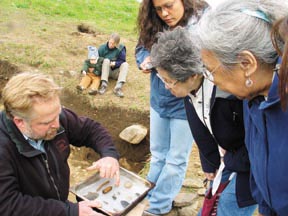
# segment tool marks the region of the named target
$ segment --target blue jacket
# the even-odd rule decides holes
[[[280,216],[288,216],[288,186],[287,182],[288,174],[288,133],[287,129],[288,121],[288,111],[284,112],[281,110],[280,101],[278,93],[278,84],[279,80],[277,75],[275,75],[266,101],[263,97],[258,97],[250,101],[245,101],[244,106],[244,113],[246,136],[245,140],[249,154],[251,165],[252,174],[251,179],[251,185],[252,193],[259,205],[259,212],[265,215],[271,215],[276,214]]]
[[[178,98],[173,95],[170,91],[166,89],[164,83],[156,75],[157,72],[154,68],[151,72],[150,80],[150,106],[163,118],[187,119],[184,106],[183,98]],[[138,45],[135,50],[136,63],[140,69],[140,65],[144,60],[144,59],[150,55],[150,51],[143,46]],[[193,26],[197,21],[197,17],[192,16],[185,28],[190,30]]]
[[[218,90],[216,95],[216,87],[214,86],[212,93],[209,97],[202,96],[196,103],[201,104],[200,106],[204,109],[205,103],[210,99],[210,109],[209,107],[211,129],[213,133],[213,136],[210,132],[207,126],[201,121],[193,103],[188,95],[185,99],[185,106],[190,127],[194,138],[199,149],[202,168],[205,172],[214,172],[219,168],[220,162],[220,157],[218,149],[218,144],[227,151],[224,157],[225,168],[233,172],[237,172],[236,179],[236,196],[239,207],[243,207],[255,204],[256,203],[251,195],[249,184],[250,166],[248,155],[244,141],[245,136],[244,127],[242,107],[242,101],[233,96]],[[198,91],[202,91],[202,95],[205,95],[202,88]]]

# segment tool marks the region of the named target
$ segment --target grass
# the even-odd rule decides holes
[[[7,50],[6,51],[6,57],[15,56],[15,53],[12,51],[18,50],[17,55],[17,61],[18,63],[27,64],[33,67],[37,67],[41,65],[45,65],[46,66],[51,64],[49,63],[44,61],[43,56],[44,58],[44,52],[34,45],[20,44],[6,43],[8,44],[3,44],[3,49]]]
[[[97,47],[101,44],[106,42],[111,32],[119,32],[121,36],[121,43],[125,43],[127,50],[127,61],[129,64],[129,72],[124,89],[125,93],[124,99],[115,98],[111,90],[116,82],[111,82],[110,90],[106,96],[94,98],[89,98],[92,107],[109,106],[119,106],[133,110],[142,110],[149,111],[149,76],[140,72],[137,67],[135,62],[134,51],[137,41],[137,35],[135,31],[135,27],[139,4],[136,0],[0,0],[0,59],[7,61],[16,65],[22,70],[34,70],[46,72],[55,76],[57,81],[64,87],[69,89],[73,92],[79,81],[78,77],[83,61],[87,55],[87,46],[92,45]],[[78,33],[77,26],[81,24],[88,26],[95,34]]]
[[[135,0],[66,0],[1,0],[1,10],[5,11],[24,10],[31,13],[34,16],[44,16],[59,20],[60,19],[66,20],[83,21],[94,23],[100,31],[108,33],[113,29],[117,29],[119,33],[132,36],[135,35],[135,25],[139,3]]]

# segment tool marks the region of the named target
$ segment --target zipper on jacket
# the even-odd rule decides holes
[[[214,100],[212,106],[210,103],[210,109],[208,115],[208,117],[210,121],[210,125],[211,131],[210,131],[205,119],[206,119],[204,114],[205,108],[204,109],[205,103],[204,90],[204,86],[202,83],[202,116],[205,127],[207,128],[213,138],[215,142],[218,146],[219,149],[219,146],[222,148],[219,144],[219,143],[213,133],[213,131],[211,121],[211,116],[210,114],[212,110],[214,103],[216,101],[216,97],[215,99],[213,99]],[[212,94],[214,90],[214,86],[213,89]],[[221,154],[220,157],[221,159]],[[212,96],[211,98],[212,100]],[[220,152],[219,153],[220,155]]]
[[[42,153],[41,156],[44,162],[49,176],[52,183],[53,183],[53,187],[55,188],[57,194],[58,200],[61,200],[59,190],[56,184],[55,185],[55,181],[52,175],[51,176],[50,168],[48,162],[48,160],[46,156],[42,156],[44,155]]]

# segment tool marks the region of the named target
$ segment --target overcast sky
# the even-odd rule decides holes
[[[211,4],[211,7],[214,7],[218,4],[226,0],[207,0],[205,1],[209,3],[210,6]]]

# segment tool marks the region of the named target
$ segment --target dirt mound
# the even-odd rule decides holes
[[[0,93],[1,95],[2,89],[10,77],[17,73],[19,71],[18,67],[12,64],[5,60],[0,60]]]
[[[105,127],[106,127],[112,136],[115,143],[116,147],[120,154],[120,164],[124,167],[135,172],[139,172],[143,167],[147,160],[149,155],[149,133],[143,141],[137,145],[130,144],[125,141],[120,139],[119,135],[122,130],[131,125],[136,123],[141,124],[148,128],[149,128],[149,113],[136,111],[113,106],[102,107],[98,108],[89,108],[89,101],[82,97],[74,94],[68,90],[64,90],[63,96],[61,99],[64,106],[68,107],[80,115],[84,115],[99,122]],[[88,151],[80,153],[83,154],[85,159],[91,159],[95,160],[97,156],[94,152]]]
[[[82,33],[95,34],[96,33],[91,27],[87,25],[82,23],[83,24],[78,25],[77,27],[78,31]]]

